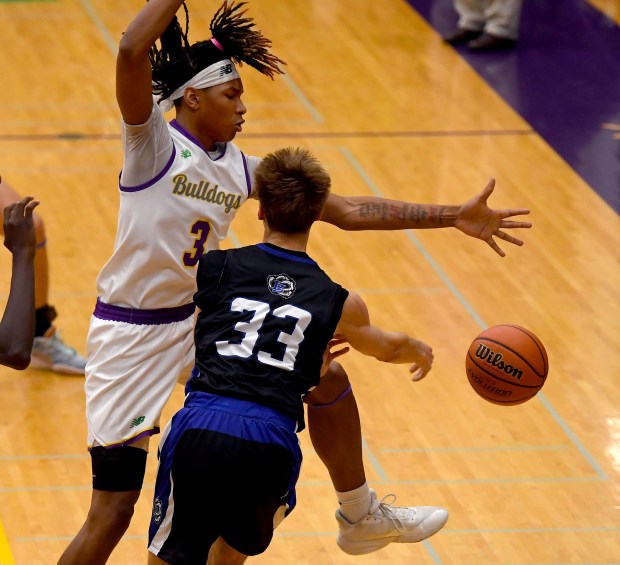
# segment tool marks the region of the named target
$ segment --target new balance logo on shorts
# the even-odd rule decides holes
[[[143,423],[145,419],[145,416],[141,416],[132,420],[130,427],[131,428],[136,427]]]

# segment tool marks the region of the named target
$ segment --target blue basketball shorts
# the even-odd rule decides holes
[[[200,392],[190,392],[183,408],[177,412],[165,429],[159,453],[159,462],[149,534],[149,551],[172,565],[205,565],[211,545],[220,536],[234,549],[246,555],[256,555],[265,551],[272,539],[274,529],[296,504],[295,486],[299,476],[302,458],[294,420],[272,409],[252,402]]]

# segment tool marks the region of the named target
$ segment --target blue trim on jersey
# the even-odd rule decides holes
[[[317,263],[313,260],[308,257],[303,257],[275,248],[263,243],[256,245],[262,250],[277,257],[306,264],[317,265]]]
[[[120,184],[120,173],[119,176],[119,189],[123,192],[136,192],[148,188],[158,182],[169,170],[172,166],[176,156],[176,148],[173,143],[173,148],[171,156],[165,167],[162,170],[156,177],[149,181],[145,183],[132,187],[126,187]]]

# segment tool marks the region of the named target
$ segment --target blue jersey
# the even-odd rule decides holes
[[[196,371],[187,389],[201,391],[252,401],[275,409],[298,422],[298,431],[304,428],[303,396],[319,384],[323,353],[338,324],[348,292],[330,279],[306,253],[290,251],[267,243],[232,250],[208,252],[199,262],[197,280],[198,290],[193,298],[200,311],[195,328],[196,358]]]

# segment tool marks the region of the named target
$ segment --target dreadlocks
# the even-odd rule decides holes
[[[216,46],[211,40],[201,41],[191,45],[188,40],[189,14],[187,7],[183,4],[187,23],[183,31],[176,15],[160,38],[160,49],[154,44],[149,55],[152,67],[153,85],[153,93],[164,99],[171,95],[174,91],[203,69],[225,58],[229,58],[235,63],[241,65],[245,63],[273,79],[275,74],[283,74],[280,65],[287,64],[270,52],[271,41],[262,35],[260,31],[255,29],[253,18],[245,17],[246,9],[242,9],[248,2],[233,3],[225,0],[215,14],[209,26],[213,37],[223,50]]]

